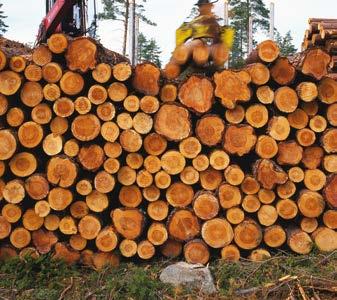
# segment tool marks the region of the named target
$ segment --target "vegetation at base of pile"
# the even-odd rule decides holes
[[[28,257],[24,259],[15,258],[0,264],[0,299],[34,300],[73,299],[148,299],[195,299],[199,296],[203,299],[324,299],[337,299],[337,252],[324,255],[317,253],[313,253],[307,256],[290,255],[284,252],[280,252],[275,257],[261,262],[253,262],[246,260],[235,262],[216,261],[209,265],[218,291],[216,295],[203,295],[197,290],[189,290],[185,287],[177,288],[161,283],[159,279],[160,270],[175,261],[157,261],[150,265],[146,264],[122,263],[118,268],[106,268],[99,272],[85,267],[69,266],[61,261],[52,260],[48,254],[35,259]]]

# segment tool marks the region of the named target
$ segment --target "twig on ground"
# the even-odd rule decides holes
[[[67,292],[72,288],[73,284],[73,277],[70,278],[70,283],[62,292],[59,298],[58,299],[58,300],[62,300]]]

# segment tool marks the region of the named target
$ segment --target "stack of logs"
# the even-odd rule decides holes
[[[302,44],[302,49],[305,50],[315,48],[319,48],[324,49],[330,56],[331,54],[330,72],[329,76],[337,80],[337,19],[315,18],[308,19],[309,27],[305,32],[304,40]]]
[[[331,251],[337,248],[337,151],[337,82],[325,77],[331,57],[319,49],[306,51],[290,60],[279,56],[279,49],[272,40],[261,43],[255,52],[255,61],[241,70],[224,70],[216,72],[212,78],[196,73],[179,84],[162,78],[160,69],[150,63],[142,63],[133,68],[121,57],[104,49],[93,40],[83,37],[71,40],[61,34],[55,34],[45,44],[35,48],[30,61],[21,56],[9,57],[5,51],[0,52],[0,200],[0,259],[20,254],[36,256],[48,252],[71,263],[79,262],[99,268],[106,264],[116,265],[121,257],[149,260],[156,255],[179,257],[182,253],[188,262],[206,264],[212,256],[235,261],[242,256],[256,261],[266,258],[279,249],[288,249],[301,254],[309,253],[315,244],[322,251]]]

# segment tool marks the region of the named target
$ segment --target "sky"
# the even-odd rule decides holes
[[[162,51],[161,57],[163,62],[167,62],[174,47],[175,41],[175,31],[187,17],[196,0],[148,0],[145,5],[146,11],[146,16],[158,25],[155,27],[140,23],[140,31],[144,33],[148,38],[154,38],[158,43]],[[275,6],[275,26],[283,35],[290,29],[294,38],[294,43],[299,50],[304,35],[304,32],[308,25],[307,21],[309,17],[316,17],[337,18],[337,0],[293,0],[274,0]],[[2,9],[8,17],[5,21],[9,27],[8,31],[5,35],[7,38],[27,43],[34,43],[38,31],[39,25],[45,13],[45,0],[0,0],[3,5]],[[100,21],[98,33],[104,46],[114,51],[121,52],[122,44],[122,27],[120,23],[115,21]],[[222,12],[222,0],[218,2],[215,11],[220,16]],[[96,0],[98,3],[98,10],[102,12],[102,6],[100,0]],[[263,0],[269,6],[271,0]],[[89,0],[89,5],[91,4],[93,0]]]

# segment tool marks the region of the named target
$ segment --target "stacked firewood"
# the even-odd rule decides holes
[[[337,79],[337,19],[315,18],[308,19],[309,27],[305,32],[304,40],[302,44],[302,49],[305,50],[315,48],[320,48],[325,50],[331,56],[330,69],[330,77]]]
[[[244,255],[256,261],[268,257],[278,249],[289,248],[296,253],[305,254],[310,252],[315,244],[322,251],[337,250],[337,178],[337,82],[326,77],[330,56],[320,49],[309,50],[291,58],[279,57],[279,49],[273,41],[266,41],[260,44],[246,67],[240,70],[224,70],[216,72],[212,78],[196,73],[179,83],[161,78],[161,69],[150,63],[143,63],[132,68],[124,58],[103,48],[93,40],[83,37],[71,40],[62,34],[55,34],[44,44],[33,50],[31,59],[18,55],[9,57],[5,51],[0,52],[0,200],[0,259],[20,254],[36,256],[48,252],[71,263],[79,261],[99,268],[106,264],[117,264],[120,257],[150,259],[156,255],[179,257],[182,253],[189,263],[207,263],[213,256],[235,261]]]

